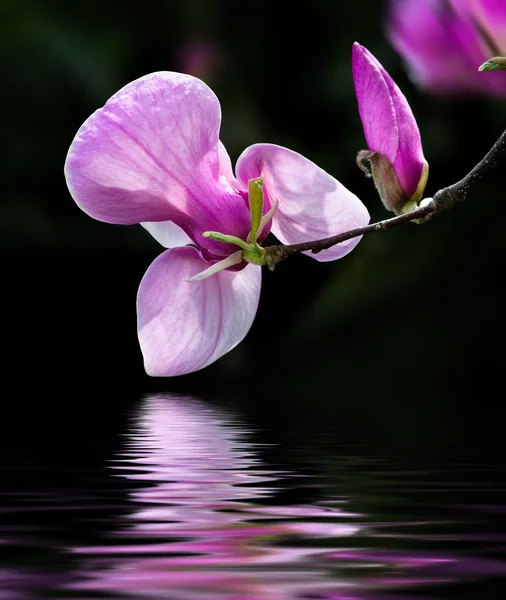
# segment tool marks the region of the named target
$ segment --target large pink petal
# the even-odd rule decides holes
[[[291,244],[320,239],[341,233],[365,225],[369,222],[369,214],[362,202],[339,182],[309,160],[297,153],[282,147],[270,144],[256,144],[246,149],[237,162],[236,173],[241,184],[245,185],[248,180],[264,174],[264,192],[271,206],[277,199],[279,207],[272,220],[272,232],[282,243]],[[354,238],[317,254],[307,254],[319,261],[328,261],[340,258],[352,250],[361,238]]]
[[[380,153],[386,157],[393,166],[406,197],[411,198],[417,189],[426,163],[423,154],[421,139],[417,124],[408,102],[398,87],[376,58],[364,47],[355,42],[352,52],[353,75],[359,111],[367,144],[369,150]]]
[[[202,231],[215,230],[245,238],[249,230],[249,215],[245,197],[235,190],[220,170],[219,133],[221,110],[217,97],[203,82],[191,76],[168,72],[158,72],[143,77],[125,86],[83,124],[70,147],[65,167],[68,186],[77,204],[92,217],[108,222],[126,224],[154,221],[172,221],[190,231],[195,242],[222,255],[228,251],[223,245],[200,237]]]
[[[261,284],[261,268],[250,264],[239,272],[222,271],[204,280],[191,283],[185,281],[205,269],[207,264],[193,247],[183,247],[165,251],[149,267],[140,285],[137,301],[139,339],[144,358],[146,372],[152,376],[176,376],[199,370],[211,364],[233,348],[244,338],[251,326],[257,310]]]

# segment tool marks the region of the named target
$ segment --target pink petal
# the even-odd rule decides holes
[[[391,0],[387,26],[387,32],[392,44],[408,63],[411,77],[417,84],[437,92],[451,92],[453,89],[469,85],[470,71],[466,64],[467,58],[460,47],[455,30],[456,20],[453,11],[441,3],[416,0]],[[474,41],[473,31],[469,31],[469,42]],[[476,79],[474,73],[471,79]]]
[[[495,54],[493,46],[498,50],[498,54],[502,55],[506,54],[506,5],[504,0],[450,0],[453,10],[462,17],[475,22],[478,26],[478,31],[481,27],[482,32],[486,32],[486,35],[482,35],[486,53]]]
[[[477,71],[478,67],[497,52],[492,52],[486,38],[494,40],[506,52],[506,30],[504,26],[506,15],[506,6],[503,0],[443,0],[391,0],[387,23],[387,33],[391,43],[407,63],[411,77],[418,85],[435,93],[444,94],[490,94],[496,96],[506,96],[506,78],[501,77],[502,73],[488,73],[486,78]]]
[[[225,147],[220,140],[218,144],[219,168],[219,172],[224,178],[235,185],[239,185],[234,175],[230,157]]]
[[[146,222],[141,224],[160,244],[166,248],[173,248],[187,245],[193,243],[192,239],[178,226],[170,221],[165,221],[163,222]]]
[[[368,148],[385,156],[393,166],[405,195],[408,199],[413,196],[419,185],[426,163],[423,154],[420,133],[413,114],[407,100],[393,80],[373,55],[366,48],[354,42],[352,54],[353,75],[359,111]]]
[[[196,243],[222,256],[229,250],[224,245],[199,237],[204,230],[215,230],[245,238],[249,230],[249,213],[244,195],[233,189],[225,176],[220,175],[219,134],[221,111],[218,99],[203,82],[191,76],[168,72],[159,72],[145,76],[125,86],[83,124],[70,147],[65,167],[68,186],[77,204],[92,217],[108,222],[126,224],[155,221],[172,221],[189,232]]]
[[[241,184],[245,185],[248,180],[264,175],[264,193],[270,206],[276,199],[279,203],[279,208],[272,220],[272,232],[282,243],[291,244],[320,239],[341,233],[365,225],[369,222],[369,213],[360,200],[340,183],[312,162],[297,153],[282,147],[270,144],[256,144],[246,149],[237,162],[236,173]],[[316,254],[306,253],[318,261],[330,261],[344,256],[356,246],[360,238],[355,238]]]
[[[152,376],[176,376],[199,370],[209,365],[231,350],[245,337],[251,326],[257,310],[261,284],[261,268],[250,264],[240,271],[222,271],[205,280],[192,283],[185,281],[205,269],[206,263],[192,246],[166,250],[149,267],[140,285],[137,301],[139,339],[144,358],[146,372]]]

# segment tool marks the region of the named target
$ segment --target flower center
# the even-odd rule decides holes
[[[251,228],[246,240],[230,235],[214,231],[203,232],[203,236],[217,241],[236,245],[241,249],[233,253],[223,260],[216,263],[187,281],[196,281],[204,279],[220,271],[235,265],[243,261],[260,266],[268,264],[265,257],[265,249],[260,246],[257,241],[265,227],[270,222],[278,207],[277,200],[267,213],[263,215],[264,202],[263,187],[263,174],[259,177],[248,181],[248,196],[251,221]]]

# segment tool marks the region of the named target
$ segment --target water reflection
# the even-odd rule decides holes
[[[126,450],[109,466],[114,473],[132,484],[130,511],[114,534],[97,545],[75,547],[72,552],[83,562],[79,577],[70,587],[83,593],[112,593],[142,598],[155,597],[178,600],[224,599],[233,600],[316,598],[337,600],[380,599],[392,592],[466,581],[505,574],[506,565],[502,559],[452,550],[409,550],[404,548],[402,536],[412,539],[423,537],[428,524],[438,532],[438,521],[378,523],[372,515],[353,513],[342,498],[326,497],[325,501],[303,505],[282,503],[279,499],[280,488],[290,474],[267,469],[260,463],[259,450],[250,439],[250,432],[229,414],[194,398],[159,395],[146,398],[127,437]]]
[[[172,598],[240,598],[290,598],[304,590],[335,589],[342,585],[326,571],[313,565],[310,559],[331,549],[301,543],[304,539],[354,536],[361,526],[348,521],[352,516],[333,504],[302,506],[263,506],[260,501],[275,494],[277,488],[272,484],[288,474],[262,469],[254,445],[248,440],[249,432],[228,416],[194,398],[157,395],[147,398],[128,437],[127,450],[111,467],[119,475],[132,481],[148,483],[130,493],[135,507],[123,529],[116,533],[116,543],[74,549],[77,553],[94,556],[92,569],[78,585],[79,589],[121,591],[142,597],[156,593]]]

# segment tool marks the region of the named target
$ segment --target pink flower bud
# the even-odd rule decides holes
[[[369,161],[371,165],[371,174],[383,202],[388,209],[398,214],[411,209],[422,196],[428,176],[428,165],[423,155],[420,133],[411,109],[405,97],[389,75],[373,55],[361,45],[354,43],[352,54],[353,75],[359,112],[363,126],[368,149],[359,152],[356,160],[364,171],[364,161]]]

